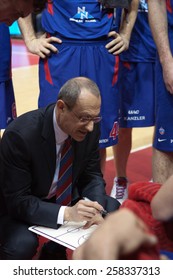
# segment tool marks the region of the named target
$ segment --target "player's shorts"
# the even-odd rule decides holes
[[[172,126],[173,120],[173,95],[168,92],[165,86],[163,78],[163,74],[161,65],[159,61],[159,58],[157,56],[156,65],[156,118],[155,133],[153,146],[157,149],[162,151],[173,152],[173,124]],[[173,54],[173,29],[171,33],[170,43],[172,52]]]
[[[4,82],[0,82],[0,129],[5,129],[10,122],[16,117],[16,111],[14,95],[12,80],[11,79],[9,80]]]
[[[120,127],[127,128],[140,127],[144,127],[153,126],[155,122],[155,96],[154,87],[155,75],[154,68],[155,62],[126,62],[120,61],[119,70],[119,78],[120,104]]]
[[[45,106],[57,100],[58,93],[62,85],[68,80],[74,77],[83,76],[87,77],[96,82],[101,92],[101,98],[102,102],[101,107],[101,117],[102,115],[101,127],[100,148],[103,148],[117,144],[118,138],[118,117],[119,101],[117,84],[118,74],[119,58],[107,52],[105,45],[109,42],[104,40],[96,41],[64,41],[64,39],[62,44],[55,44],[59,51],[57,54],[52,54],[49,58],[44,60],[40,59],[39,72],[40,89],[39,102],[39,107]]]

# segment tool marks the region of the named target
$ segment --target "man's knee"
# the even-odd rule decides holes
[[[0,241],[0,259],[13,260],[22,259],[26,260],[28,259],[32,259],[33,257],[36,253],[38,245],[38,239],[37,235],[29,231],[27,225],[21,224],[17,222],[13,222],[15,223],[10,223],[10,225],[5,228],[4,229],[4,233]]]
[[[108,212],[112,212],[119,209],[120,205],[121,205],[118,200],[115,200],[117,199],[111,197],[107,195],[106,198],[106,209]]]

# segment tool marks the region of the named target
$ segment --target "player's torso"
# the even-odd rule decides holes
[[[74,39],[95,39],[107,35],[109,31],[114,28],[114,21],[113,10],[103,9],[98,0],[86,0],[88,1],[81,0],[77,1],[63,0],[54,0],[47,4],[47,9],[43,13],[42,17],[42,21],[44,29],[51,34],[57,33],[59,35],[63,37]]]

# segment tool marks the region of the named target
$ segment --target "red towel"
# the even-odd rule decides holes
[[[142,247],[134,254],[130,256],[130,259],[158,259],[159,255],[158,254],[159,250],[164,250],[173,252],[173,222],[161,222],[154,219],[151,212],[150,202],[159,189],[161,185],[156,183],[144,182],[138,182],[130,185],[128,189],[128,199],[123,202],[120,208],[127,208],[131,210],[145,222],[149,226],[149,231],[157,236],[158,240],[158,245],[154,248],[146,248]]]

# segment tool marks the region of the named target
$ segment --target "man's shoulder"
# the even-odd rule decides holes
[[[16,127],[26,127],[26,125],[31,125],[31,127],[39,121],[39,119],[43,118],[50,115],[51,117],[54,108],[54,104],[49,105],[49,106],[33,110],[27,112],[22,114],[15,119],[10,123],[6,129],[7,131]]]
[[[41,136],[44,127],[48,128],[46,130],[50,129],[51,125],[50,124],[54,125],[53,124],[52,118],[53,120],[53,111],[54,107],[53,105],[49,105],[49,106],[27,112],[19,116],[9,124],[4,133],[4,137],[6,135],[12,136],[10,135],[15,135],[23,138],[30,139]]]

